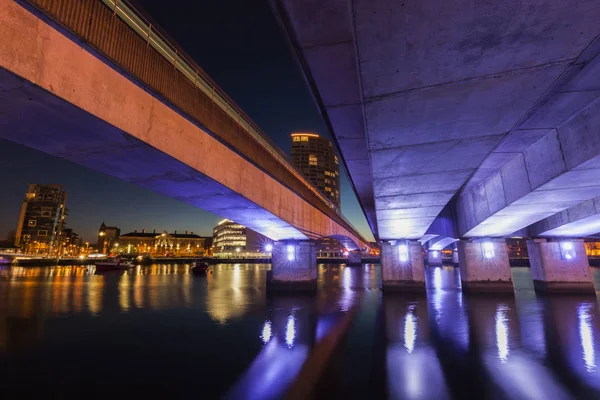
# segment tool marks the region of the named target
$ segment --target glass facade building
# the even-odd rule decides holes
[[[242,258],[258,258],[269,257],[270,253],[266,249],[268,244],[273,242],[261,234],[230,220],[224,219],[213,229],[213,256],[218,257],[233,258],[237,257]]]

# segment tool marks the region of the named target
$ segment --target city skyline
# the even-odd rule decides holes
[[[292,142],[289,134],[295,131],[312,131],[329,138],[329,134],[267,3],[252,6],[243,2],[232,8],[223,4],[208,4],[212,18],[204,24],[198,24],[194,15],[184,18],[178,13],[172,14],[170,9],[165,10],[158,1],[136,1],[136,6],[146,10],[173,38],[216,81],[283,151],[289,154]],[[129,230],[154,227],[167,230],[193,230],[209,236],[214,226],[222,217],[69,162],[5,140],[0,140],[0,165],[11,174],[3,178],[3,195],[0,201],[0,238],[5,238],[9,232],[16,229],[23,196],[29,183],[62,184],[70,195],[66,206],[71,210],[67,225],[88,241],[94,242],[97,228],[102,221]],[[347,178],[346,171],[341,168],[341,185],[342,212],[367,240],[374,240]],[[227,21],[232,28],[221,34],[219,44],[211,42],[210,33]]]

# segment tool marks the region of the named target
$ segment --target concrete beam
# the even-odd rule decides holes
[[[597,234],[600,230],[600,197],[596,197],[562,211],[549,217],[535,223],[528,228],[529,235],[535,237],[541,236],[552,237],[585,237]]]
[[[497,2],[440,2],[435,0],[409,1],[399,6],[392,0],[357,1],[273,0],[323,115],[330,120],[334,136],[341,142],[342,157],[357,165],[349,170],[352,180],[361,182],[360,198],[374,204],[379,239],[411,238],[419,239],[427,230],[441,210],[465,184],[469,189],[515,158],[514,138],[520,146],[525,139],[536,141],[596,98],[596,94],[587,91],[600,89],[589,86],[593,73],[586,79],[577,73],[593,59],[594,41],[600,32],[597,24],[600,9],[594,0],[585,0],[576,4],[553,0],[532,8],[521,0]],[[545,94],[556,94],[556,84],[576,75],[583,79],[570,87],[562,86],[559,100]],[[464,222],[462,233],[467,233],[479,223]],[[490,214],[505,206],[492,200]],[[536,16],[523,25],[522,16],[533,12]],[[489,191],[498,191],[498,181],[489,182]],[[371,167],[371,187],[365,169]],[[528,134],[532,129],[546,129],[542,132]],[[529,125],[518,130],[523,121]],[[495,16],[492,24],[486,16]],[[506,136],[507,145],[500,144]],[[366,142],[367,149],[358,148]],[[537,164],[545,163],[538,157]]]

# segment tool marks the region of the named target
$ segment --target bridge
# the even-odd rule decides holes
[[[594,291],[581,237],[600,231],[596,199],[600,194],[600,112],[600,39],[600,3],[594,0],[571,2],[548,0],[532,3],[520,0],[508,0],[499,2],[418,0],[397,2],[389,0],[271,0],[272,6],[332,134],[375,237],[382,242],[383,288],[424,290],[422,245],[437,244],[434,251],[456,242],[464,290],[513,290],[504,237],[527,237],[535,288],[541,291]]]
[[[176,46],[169,42],[147,21],[125,2],[117,0],[0,0],[0,123],[0,137],[31,147],[166,195],[242,224],[274,240],[273,261],[270,284],[273,288],[316,288],[316,240],[325,237],[337,238],[351,253],[351,261],[360,262],[360,251],[369,245],[324,196],[308,183],[290,163],[286,157],[209,77]]]

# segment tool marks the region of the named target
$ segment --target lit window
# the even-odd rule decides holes
[[[325,187],[325,191],[330,192],[331,192],[331,188],[329,187]]]
[[[296,136],[294,138],[293,136],[293,141],[296,142],[300,141],[300,137]]]
[[[28,222],[28,226],[33,227],[37,226],[36,225],[36,220],[29,220]]]
[[[301,141],[308,141],[309,140],[307,136],[302,136],[301,139]]]

